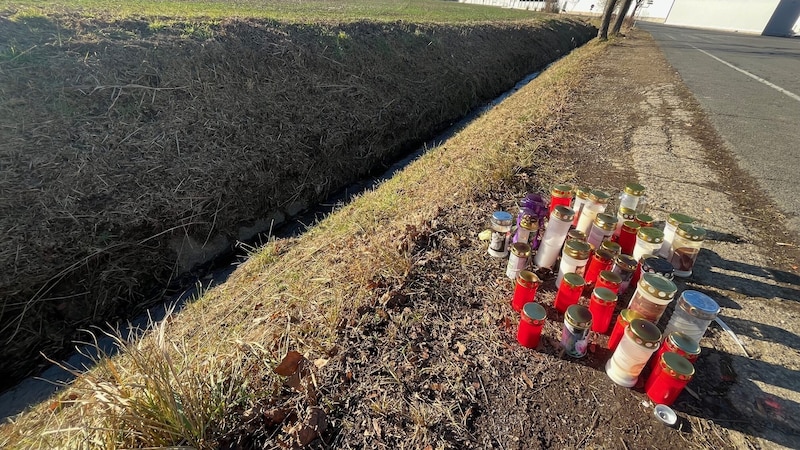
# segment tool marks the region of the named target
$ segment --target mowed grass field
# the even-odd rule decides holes
[[[534,17],[536,12],[461,4],[455,1],[433,0],[238,0],[172,1],[145,0],[141,1],[85,0],[58,1],[42,0],[7,1],[0,9],[19,12],[28,15],[62,13],[79,13],[85,17],[112,17],[116,18],[149,17],[169,20],[192,19],[253,18],[296,22],[368,20],[373,21],[388,21],[403,20],[415,22],[444,22],[453,23],[475,21],[506,20],[519,20]]]

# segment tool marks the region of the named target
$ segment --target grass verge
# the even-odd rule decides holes
[[[289,388],[303,395],[291,398],[297,415],[307,418],[332,404],[316,391],[314,371],[325,370],[325,359],[334,353],[348,350],[336,343],[337,331],[345,312],[377,299],[391,300],[414,267],[413,252],[420,229],[441,211],[497,189],[520,167],[529,166],[539,155],[537,142],[558,126],[561,112],[593,59],[605,47],[592,42],[553,65],[537,79],[438,148],[425,155],[401,173],[318,224],[300,238],[271,242],[237,270],[230,280],[187,307],[185,311],[158,324],[153,332],[133,344],[119,340],[125,351],[121,356],[104,361],[52,401],[38,406],[0,429],[0,443],[5,448],[55,448],[153,446],[217,447],[255,404],[279,398]],[[278,362],[292,349],[314,362],[302,383],[293,385],[272,371]],[[302,443],[307,429],[300,427],[284,437]]]

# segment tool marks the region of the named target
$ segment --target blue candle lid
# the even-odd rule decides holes
[[[511,225],[513,221],[513,217],[512,214],[505,211],[495,211],[492,216],[493,221],[500,225]]]
[[[681,308],[691,315],[703,319],[712,320],[716,318],[720,310],[719,305],[710,297],[700,292],[692,290],[686,290],[681,294],[679,304]]]

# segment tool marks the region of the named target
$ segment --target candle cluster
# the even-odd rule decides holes
[[[697,291],[686,290],[679,295],[673,315],[663,331],[657,326],[663,314],[679,292],[672,278],[690,276],[706,233],[692,217],[679,213],[668,214],[663,229],[655,226],[655,219],[648,214],[644,186],[629,182],[618,196],[617,215],[606,212],[615,203],[611,194],[595,189],[557,185],[552,188],[550,203],[537,194],[530,194],[520,201],[515,227],[512,214],[500,210],[492,215],[492,231],[488,253],[496,257],[509,257],[506,275],[516,282],[511,303],[520,316],[517,338],[522,346],[536,349],[547,317],[545,306],[536,300],[537,288],[554,273],[557,291],[552,307],[564,317],[560,342],[564,354],[576,358],[585,357],[590,341],[609,333],[608,348],[613,354],[606,364],[606,373],[613,382],[626,387],[635,386],[643,369],[647,367],[651,374],[644,384],[647,395],[656,403],[671,404],[695,374],[693,365],[700,352],[699,342],[709,324],[720,311],[713,299]],[[626,303],[627,294],[633,285],[634,291]]]

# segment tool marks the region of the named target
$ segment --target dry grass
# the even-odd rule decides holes
[[[207,423],[220,407],[230,414],[237,406],[256,405],[260,399],[279,398],[282,379],[270,370],[288,350],[298,350],[312,360],[355,349],[337,348],[337,327],[346,325],[346,312],[379,302],[388,302],[401,291],[415,263],[413,252],[440,211],[495,190],[519,168],[537,158],[535,131],[552,129],[580,77],[576,76],[603,47],[590,44],[559,62],[538,79],[440,147],[428,153],[392,179],[315,226],[299,239],[274,241],[239,268],[227,283],[213,290],[136,344],[126,345],[128,352],[103,364],[64,393],[61,398],[74,398],[81,407],[51,407],[40,405],[3,428],[0,443],[10,447],[67,447],[124,445],[194,445],[211,448],[226,430],[213,430]],[[426,432],[434,422],[461,420],[442,409],[416,402],[402,407],[417,428],[419,443],[428,439]],[[307,397],[290,396],[300,414],[315,403]],[[373,402],[377,410],[393,411],[398,405],[391,398]],[[204,395],[194,396],[180,387],[185,383],[198,386]],[[141,416],[152,420],[138,427],[125,420]],[[233,382],[248,379],[251,385],[241,392]],[[188,409],[175,408],[183,401],[196,402]]]
[[[224,250],[238,238],[240,228],[271,214],[320,199],[359,176],[369,173],[404,149],[575,45],[567,36],[586,34],[587,27],[576,22],[527,22],[450,25],[364,22],[308,25],[239,20],[206,23],[207,31],[193,23],[177,22],[155,29],[145,20],[86,20],[76,15],[11,17],[0,16],[0,138],[0,227],[8,232],[0,247],[0,330],[3,336],[0,358],[8,362],[0,370],[0,387],[28,373],[38,362],[28,356],[44,352],[50,356],[69,346],[75,330],[128,315],[159,297],[167,284],[194,266],[183,262],[189,237],[198,247],[208,242]]]

